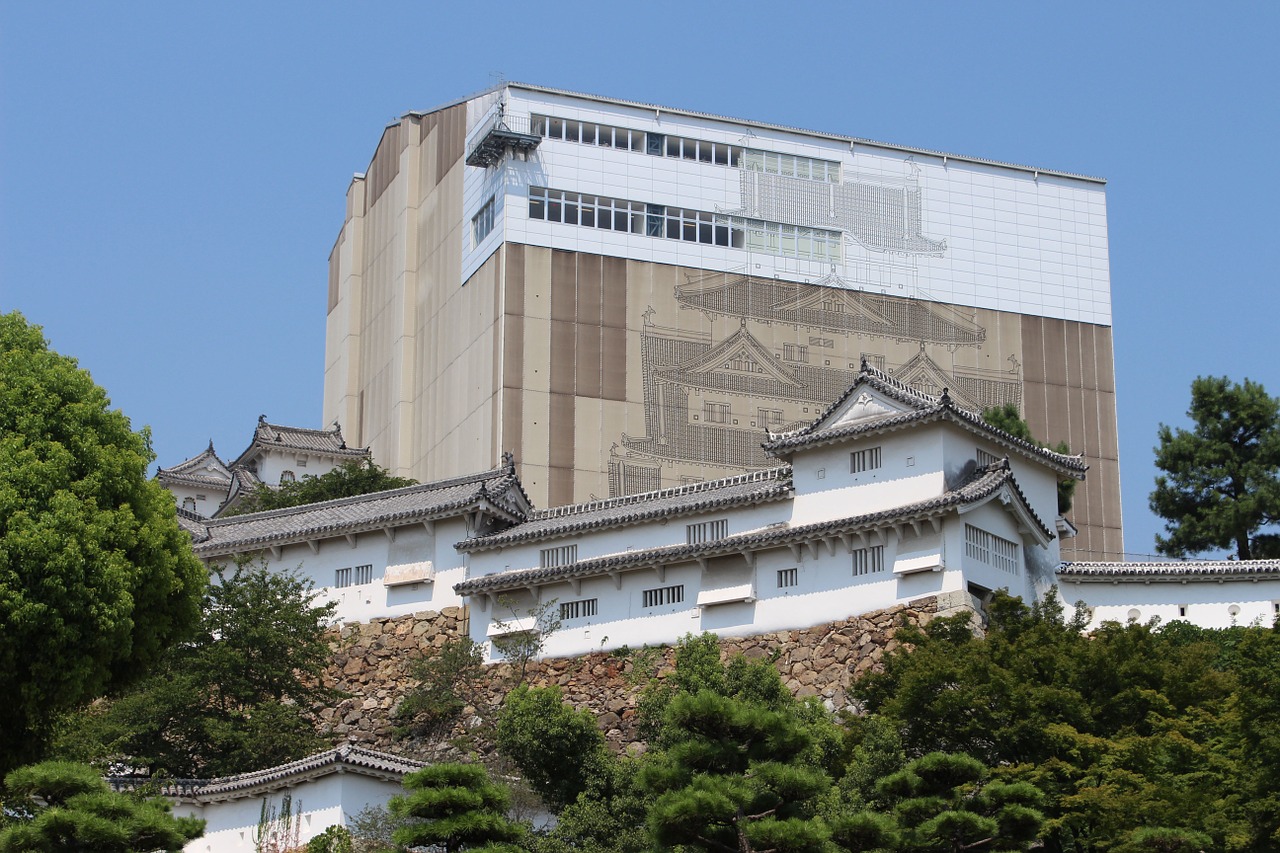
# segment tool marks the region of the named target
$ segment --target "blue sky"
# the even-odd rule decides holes
[[[1280,395],[1276,312],[1279,170],[1269,160],[1280,133],[1279,4],[1092,3],[678,3],[659,0],[642,4],[596,3],[8,3],[0,5],[0,310],[20,309],[64,353],[77,357],[136,425],[151,425],[159,464],[172,465],[213,441],[225,458],[243,449],[260,412],[275,422],[320,427],[327,256],[343,219],[344,193],[352,173],[365,170],[384,125],[410,109],[427,109],[506,78],[1107,178],[1126,550],[1151,555],[1161,522],[1147,511],[1157,424],[1184,425],[1191,380],[1200,374],[1252,378]]]

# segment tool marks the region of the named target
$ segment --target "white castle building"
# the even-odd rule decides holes
[[[923,395],[864,362],[853,386],[813,421],[788,432],[761,431],[760,439],[775,466],[758,472],[630,496],[540,510],[533,509],[509,456],[496,470],[354,498],[210,521],[195,533],[195,552],[208,563],[258,554],[273,567],[301,570],[348,621],[470,604],[470,635],[482,644],[503,633],[531,629],[529,612],[551,602],[562,623],[544,649],[549,655],[571,655],[601,648],[673,642],[691,631],[738,635],[817,624],[934,595],[953,605],[981,605],[986,594],[1003,587],[1030,600],[1052,586],[1060,562],[1059,535],[1072,527],[1057,514],[1057,482],[1064,477],[1083,479],[1086,467],[1080,457],[1060,455],[1002,432],[953,402],[945,388],[939,396]]]
[[[225,462],[217,455],[211,440],[206,450],[170,468],[158,468],[156,480],[174,495],[185,522],[214,517],[262,484],[275,487],[310,476],[321,476],[349,461],[370,458],[368,448],[348,448],[337,423],[325,430],[291,427],[268,423],[264,414],[259,419],[249,446],[232,462]]]

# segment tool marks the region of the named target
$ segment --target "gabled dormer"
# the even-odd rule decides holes
[[[251,472],[257,480],[271,487],[275,487],[310,476],[321,476],[349,461],[370,458],[369,448],[353,448],[347,446],[339,424],[335,423],[327,430],[292,427],[269,423],[264,415],[260,415],[250,444],[231,465],[231,469],[242,469]]]
[[[972,477],[975,471],[1007,457],[1012,471],[1018,475],[1037,514],[1050,519],[1056,518],[1056,481],[1063,477],[1083,478],[1086,467],[1080,457],[1059,454],[1013,436],[988,424],[979,414],[958,406],[944,387],[937,396],[921,392],[863,361],[858,377],[847,391],[808,425],[786,432],[767,432],[763,448],[769,454],[792,465],[799,513],[806,518],[812,513],[811,496],[855,502],[859,508],[872,511],[939,495]]]
[[[208,518],[214,515],[227,498],[234,476],[228,467],[216,454],[211,440],[206,450],[170,468],[158,468],[156,475],[157,481],[174,495],[179,508],[197,517]]]

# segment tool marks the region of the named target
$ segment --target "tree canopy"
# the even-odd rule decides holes
[[[0,314],[0,696],[0,772],[40,756],[55,715],[140,678],[171,643],[188,635],[195,624],[205,575],[177,521],[172,497],[145,475],[153,456],[146,431],[134,433],[126,416],[111,408],[107,395],[73,359],[51,351],[39,328],[29,325],[20,314]]]
[[[1276,850],[1280,827],[1280,798],[1271,764],[1280,761],[1280,741],[1271,733],[1280,713],[1280,653],[1274,629],[1255,627],[1213,631],[1176,621],[1165,626],[1107,623],[1090,636],[1080,632],[1088,618],[1083,612],[1066,621],[1055,598],[1031,607],[1000,593],[990,605],[990,626],[985,637],[975,637],[964,617],[936,619],[923,630],[898,633],[906,649],[887,655],[884,672],[861,679],[853,688],[872,715],[852,721],[854,739],[867,727],[885,726],[896,736],[885,741],[882,728],[869,732],[910,759],[938,750],[971,755],[990,767],[999,782],[1029,782],[1044,793],[1042,841],[1046,850],[1079,853],[1114,849],[1118,844],[1166,836],[1144,830],[1200,832],[1210,837],[1216,850]]]
[[[1239,385],[1225,377],[1199,377],[1192,383],[1190,408],[1186,411],[1194,426],[1190,431],[1160,424],[1155,464],[1164,474],[1158,476],[1149,502],[1151,510],[1166,521],[1167,536],[1157,536],[1156,547],[1161,554],[1179,557],[1211,550],[1233,548],[1240,559],[1280,556],[1280,536],[1266,528],[1280,521],[1280,400],[1268,395],[1262,385],[1246,379]]]
[[[390,808],[394,815],[415,820],[395,831],[397,847],[432,847],[451,853],[466,850],[519,850],[511,845],[523,837],[522,827],[504,816],[510,800],[506,789],[490,780],[484,768],[474,764],[435,764],[406,776],[403,783],[408,793],[390,800]]]
[[[222,517],[291,507],[341,498],[357,496],[415,485],[417,480],[392,476],[388,470],[377,465],[370,459],[348,461],[321,476],[304,476],[296,481],[283,483],[277,488],[260,483],[252,493],[221,513]]]
[[[136,851],[181,851],[186,842],[203,834],[204,820],[173,817],[169,803],[164,799],[113,792],[93,768],[69,762],[49,761],[13,770],[5,778],[4,810],[11,824],[0,830],[0,853],[60,853],[71,850],[92,850],[101,853],[132,853]]]
[[[123,762],[157,773],[186,778],[205,778],[266,768],[305,756],[323,746],[307,713],[314,704],[332,699],[336,694],[319,683],[318,676],[331,656],[326,631],[336,604],[315,605],[310,584],[294,573],[272,572],[262,565],[216,568],[205,595],[196,638],[170,650],[155,675],[134,689],[65,720],[55,748],[64,756],[100,764]]]

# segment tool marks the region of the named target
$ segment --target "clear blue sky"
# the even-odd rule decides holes
[[[1280,395],[1277,306],[1280,92],[1280,4],[1098,3],[675,3],[420,3],[6,3],[0,6],[0,310],[18,309],[44,329],[58,351],[77,357],[135,423],[152,426],[159,464],[172,465],[213,441],[224,457],[243,450],[259,413],[282,423],[320,427],[327,256],[343,219],[344,193],[352,173],[365,170],[384,125],[410,109],[425,109],[508,79],[1107,177],[1126,548],[1149,555],[1159,523],[1146,509],[1157,423],[1184,424],[1191,380],[1198,375],[1250,377]]]

